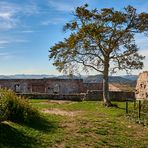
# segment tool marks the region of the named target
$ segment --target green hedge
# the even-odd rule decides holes
[[[39,115],[38,111],[31,106],[28,101],[29,100],[22,97],[18,97],[15,93],[10,90],[0,89],[0,122],[3,121],[8,120],[10,121],[23,123],[26,122],[26,123],[31,121],[37,118]]]

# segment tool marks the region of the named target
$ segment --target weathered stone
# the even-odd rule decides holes
[[[137,81],[136,90],[135,95],[137,100],[141,99],[145,99],[148,100],[148,71],[144,71],[143,73],[140,73]]]
[[[16,93],[25,94],[47,94],[51,95],[56,94],[61,94],[65,95],[70,94],[80,93],[84,90],[83,85],[83,80],[79,79],[57,79],[52,78],[48,79],[0,79],[0,88],[3,88],[10,89],[16,92]]]

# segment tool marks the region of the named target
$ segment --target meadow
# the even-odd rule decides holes
[[[148,148],[148,127],[137,124],[133,121],[127,119],[125,115],[125,102],[114,102],[119,106],[117,107],[107,108],[102,105],[102,102],[96,101],[85,101],[81,102],[63,101],[42,100],[38,99],[33,99],[29,101],[31,105],[39,111],[42,118],[39,118],[35,123],[25,124],[20,124],[8,121],[5,121],[0,124],[0,148],[53,148],[91,148],[106,148],[111,147],[132,148]]]

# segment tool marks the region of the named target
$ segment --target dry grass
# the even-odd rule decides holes
[[[71,117],[76,116],[82,112],[80,111],[66,111],[58,109],[54,108],[56,109],[43,109],[42,112],[45,113],[57,115],[66,116],[70,116]]]

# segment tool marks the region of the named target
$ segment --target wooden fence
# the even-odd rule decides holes
[[[138,123],[145,125],[148,125],[148,100],[136,100],[138,101],[134,100],[136,101],[130,100],[126,100],[126,115],[129,119],[133,120]]]

